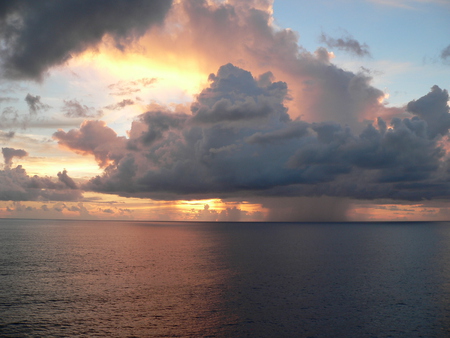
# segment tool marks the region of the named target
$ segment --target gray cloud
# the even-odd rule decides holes
[[[112,104],[104,107],[105,109],[114,110],[120,110],[126,107],[126,106],[133,105],[134,103],[134,101],[130,99],[123,99],[122,101],[115,104]]]
[[[6,132],[2,131],[0,131],[0,140],[6,141],[11,139],[15,136],[15,132],[13,131]]]
[[[103,112],[100,110],[96,110],[95,108],[84,105],[74,99],[75,100],[64,100],[64,105],[61,110],[64,112],[64,116],[74,118],[97,118],[102,116]]]
[[[3,182],[0,186],[0,200],[21,201],[77,201],[82,198],[82,194],[81,190],[70,187],[66,184],[72,180],[67,174],[67,172],[60,173],[63,178],[56,181],[49,177],[29,176],[24,168],[20,165],[15,168],[7,168],[4,170],[0,170],[0,182]]]
[[[294,138],[301,138],[309,134],[309,124],[305,122],[301,121],[294,121],[287,126],[287,127],[268,132],[257,132],[246,139],[246,142],[252,144],[271,144],[278,143],[290,140]]]
[[[0,117],[0,128],[13,128],[18,126],[19,124],[24,129],[27,121],[27,118],[21,117],[19,116],[19,112],[13,107],[10,106],[3,109],[1,114]]]
[[[427,130],[432,138],[440,134],[441,136],[447,134],[450,127],[450,117],[448,104],[449,98],[448,90],[443,90],[436,85],[432,87],[431,92],[417,100],[414,100],[408,103],[406,109],[427,123]]]
[[[68,176],[67,172],[68,171],[64,169],[62,172],[58,172],[57,176],[60,182],[64,183],[69,189],[78,189],[77,185],[72,178]]]
[[[19,101],[18,100],[17,98],[7,97],[0,97],[0,103],[7,102],[7,103]]]
[[[62,130],[58,130],[53,136],[58,142],[62,146],[72,150],[80,154],[85,155],[92,154],[101,167],[107,166],[109,161],[113,161],[115,157],[114,154],[125,146],[123,137],[118,137],[117,134],[102,121],[84,121],[79,130],[73,129],[66,133]]]
[[[2,2],[0,13],[0,21],[1,59],[3,75],[10,78],[41,79],[44,72],[54,65],[62,64],[72,56],[98,44],[106,33],[114,38],[116,47],[123,50],[130,41],[144,34],[150,25],[161,22],[173,2],[169,0],[119,0],[115,1],[99,0],[95,1],[85,0],[68,0],[61,2],[46,0],[37,2],[32,0],[18,0],[9,2]]]
[[[45,104],[40,101],[40,96],[36,96],[30,95],[29,92],[25,98],[25,100],[29,108],[29,110],[30,114],[34,115],[38,113],[40,111],[45,111],[52,107],[48,106],[50,105]]]
[[[266,79],[267,85],[262,82],[255,81],[251,73],[242,69],[236,67],[230,64],[220,67],[217,75],[211,74],[209,78],[211,85],[200,93],[196,102],[192,105],[191,109],[194,115],[194,122],[207,123],[232,122],[242,123],[249,120],[258,120],[266,118],[276,115],[281,119],[288,120],[289,116],[286,108],[281,104],[287,93],[287,85],[283,82],[271,82]]]
[[[352,37],[348,36],[341,38],[333,38],[329,36],[324,33],[322,33],[320,37],[320,42],[324,43],[330,48],[336,48],[356,55],[362,57],[367,56],[371,56],[368,45],[364,43],[365,44],[360,43]]]
[[[440,55],[443,60],[446,61],[449,59],[450,59],[450,45],[448,46],[441,51],[441,55]]]
[[[13,157],[22,158],[29,155],[28,154],[25,150],[21,149],[16,149],[7,147],[3,147],[5,148],[2,148],[2,152],[4,159],[5,167],[8,168],[12,165],[12,161]]]
[[[192,115],[174,113],[161,106],[141,115],[132,125],[128,138],[119,138],[110,128],[98,121],[86,121],[79,130],[60,131],[54,135],[58,142],[77,152],[93,154],[105,171],[85,185],[85,189],[128,196],[149,197],[157,199],[186,198],[231,198],[235,196],[258,198],[279,196],[294,197],[315,197],[326,196],[337,198],[418,200],[445,197],[450,193],[449,174],[445,151],[439,143],[439,135],[448,135],[448,127],[437,130],[438,121],[447,120],[448,108],[443,103],[446,98],[446,91],[434,86],[430,93],[409,104],[410,109],[416,116],[404,119],[394,118],[388,123],[379,117],[376,125],[369,124],[361,133],[355,134],[350,127],[334,122],[311,123],[290,119],[283,104],[287,91],[285,84],[271,81],[262,83],[247,72],[227,63],[211,78],[210,86],[202,91],[192,105]],[[254,111],[242,109],[229,117],[229,106],[256,102],[262,98],[270,103],[269,110],[263,105]],[[228,99],[229,105],[219,106],[218,103]],[[426,100],[427,111],[420,108]],[[209,113],[202,116],[199,107]]]

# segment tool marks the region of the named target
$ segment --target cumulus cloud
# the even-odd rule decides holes
[[[52,136],[57,140],[59,145],[65,147],[83,155],[93,155],[101,167],[104,167],[108,165],[110,161],[119,160],[115,157],[115,153],[124,147],[124,137],[118,137],[114,130],[106,126],[106,123],[102,121],[84,121],[79,130],[73,129],[66,133],[62,130],[59,130]]]
[[[318,198],[322,196],[333,198],[420,200],[447,196],[450,191],[446,154],[439,141],[441,136],[448,134],[447,117],[448,111],[446,91],[436,86],[425,96],[409,104],[408,108],[415,117],[386,121],[379,117],[375,124],[369,124],[358,134],[349,127],[335,122],[322,122],[312,123],[290,118],[283,103],[287,94],[286,83],[261,80],[242,69],[227,63],[210,77],[210,85],[201,92],[191,106],[192,115],[176,113],[163,107],[153,106],[152,110],[143,114],[132,124],[128,138],[121,138],[101,121],[86,121],[80,128],[65,132],[61,130],[54,134],[59,143],[79,153],[94,155],[104,172],[84,185],[84,189],[127,196],[150,197],[155,199],[192,198],[267,198],[276,196]],[[348,203],[339,204],[344,211]],[[266,103],[258,107],[257,102]],[[343,215],[337,211],[332,215]],[[427,109],[422,108],[425,101]],[[226,101],[225,105],[217,104]]]
[[[203,90],[199,95],[197,101],[192,105],[191,109],[194,114],[194,121],[201,123],[235,122],[240,123],[251,120],[257,120],[271,116],[278,115],[280,119],[288,120],[289,116],[286,109],[282,103],[287,93],[287,87],[286,83],[269,81],[267,85],[260,83],[254,79],[250,72],[244,70],[236,67],[231,64],[228,64],[221,67],[216,75],[212,74],[208,77],[211,82],[210,87]]]
[[[28,93],[26,97],[25,96],[25,100],[29,108],[29,112],[34,115],[41,111],[45,111],[49,109],[50,107],[49,105],[45,104],[40,101],[40,96],[34,96]]]
[[[97,118],[102,116],[103,112],[100,110],[96,110],[95,108],[84,105],[74,99],[75,100],[64,100],[64,105],[62,109],[63,113],[64,111],[64,116],[74,118]]]
[[[439,88],[440,87],[436,85],[431,88],[431,92],[417,100],[414,100],[408,103],[406,109],[427,123],[427,131],[432,138],[439,134],[442,136],[447,134],[450,127],[450,118],[448,102],[449,100],[449,95],[447,90]]]
[[[114,39],[116,47],[123,50],[130,41],[143,35],[150,25],[161,22],[173,2],[169,0],[129,0],[109,1],[69,0],[65,2],[22,0],[3,2],[0,9],[0,18],[1,62],[3,76],[11,78],[41,79],[43,74],[52,66],[62,64],[72,56],[98,44],[106,34]]]
[[[323,122],[332,120],[362,129],[362,122],[367,118],[373,118],[382,107],[379,102],[385,94],[371,85],[371,76],[366,72],[356,73],[344,70],[331,63],[330,53],[323,47],[314,52],[306,51],[298,42],[298,34],[291,30],[275,28],[273,24],[272,1],[207,1],[185,0],[174,4],[166,20],[163,28],[151,30],[140,42],[147,48],[148,58],[160,58],[162,62],[171,62],[160,56],[169,54],[173,57],[173,66],[190,61],[206,72],[216,71],[222,65],[231,63],[255,74],[268,74],[260,80],[270,79],[270,75],[290,87],[289,95],[284,102],[292,118],[300,117],[307,122]],[[255,97],[255,102],[247,102],[250,111],[260,105],[271,106]],[[236,107],[230,106],[224,112],[230,119]],[[228,104],[225,97],[224,101],[217,104],[222,106]],[[359,45],[364,51],[364,45]]]
[[[67,174],[67,172],[61,174],[59,180],[56,180],[49,177],[29,176],[24,168],[20,165],[15,168],[7,168],[4,170],[0,170],[0,182],[3,182],[0,186],[0,200],[13,201],[77,201],[82,198],[82,194],[81,190],[75,188],[74,186],[70,187],[68,183],[71,179]]]
[[[17,149],[5,147],[3,149],[2,147],[2,152],[4,159],[5,167],[8,168],[12,165],[12,159],[15,157],[22,158],[26,156],[28,156],[28,152],[22,149]]]
[[[347,36],[340,38],[333,38],[324,33],[322,33],[320,37],[320,42],[324,43],[330,48],[336,48],[340,50],[343,50],[350,53],[360,57],[371,56],[368,45],[364,43],[363,45],[351,36]]]
[[[277,29],[272,26],[271,1],[207,1],[187,0],[175,3],[163,27],[153,29],[140,41],[147,49],[149,58],[170,53],[175,62],[196,59],[202,70],[217,71],[209,76],[209,85],[200,92],[190,107],[190,113],[175,112],[167,107],[154,105],[133,121],[127,137],[121,137],[102,121],[86,121],[78,128],[67,131],[58,130],[53,136],[59,145],[80,154],[93,156],[104,172],[83,185],[83,189],[120,195],[164,199],[244,198],[269,208],[270,219],[297,220],[300,209],[306,220],[343,220],[348,198],[373,199],[421,200],[449,196],[449,160],[441,142],[448,134],[448,92],[436,86],[425,96],[409,103],[405,109],[389,110],[390,117],[367,122],[387,110],[380,102],[385,93],[371,85],[370,71],[356,73],[344,70],[333,64],[328,49],[320,48],[311,54],[298,44],[298,35],[291,30]],[[109,86],[110,94],[120,96],[134,94],[158,80],[152,77],[133,81],[120,81]],[[370,55],[368,47],[351,38],[334,39],[324,35],[324,44],[363,56]],[[61,172],[57,182],[65,192],[77,192],[77,185]],[[245,219],[246,213],[234,206],[223,212],[223,220]],[[218,220],[222,212],[206,208],[197,213],[198,218]],[[117,111],[133,103],[130,99],[104,107]],[[61,58],[39,68],[39,74],[52,65],[62,62]],[[94,117],[92,111],[71,114],[77,117]],[[101,209],[106,214],[113,208]],[[70,47],[66,51],[77,51]]]

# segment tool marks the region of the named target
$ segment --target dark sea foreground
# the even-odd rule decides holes
[[[12,220],[2,219],[0,223],[0,337],[450,337],[450,223],[349,223],[323,224],[279,223],[175,223],[137,222]]]

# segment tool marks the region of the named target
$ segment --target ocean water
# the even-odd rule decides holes
[[[450,223],[338,223],[334,224],[278,223],[209,223],[11,220],[1,219],[0,224],[0,337],[450,337]]]

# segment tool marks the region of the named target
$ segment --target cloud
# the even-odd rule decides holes
[[[106,167],[110,161],[118,160],[114,154],[119,150],[125,146],[123,137],[118,137],[117,134],[102,121],[84,121],[79,130],[73,129],[66,133],[62,130],[59,130],[53,134],[54,139],[56,139],[60,145],[83,155],[93,155],[101,167]]]
[[[80,202],[75,205],[71,203],[67,203],[57,202],[51,205],[50,203],[43,204],[39,207],[28,205],[19,201],[14,201],[7,206],[6,210],[10,216],[24,218],[34,218],[57,219],[68,217],[74,218],[87,219],[95,219],[96,217],[90,214],[88,209]],[[64,213],[64,211],[68,211],[72,213]],[[73,213],[79,213],[77,215]]]
[[[127,196],[161,199],[251,198],[260,199],[278,196],[317,198],[323,196],[335,198],[418,200],[448,196],[450,190],[447,156],[439,141],[440,137],[448,135],[448,126],[442,122],[448,119],[447,92],[436,86],[427,95],[407,105],[415,117],[401,119],[394,117],[389,123],[379,118],[375,124],[368,124],[358,135],[350,127],[334,122],[307,122],[290,118],[283,103],[287,94],[286,84],[253,77],[249,72],[227,63],[210,77],[210,83],[191,105],[192,115],[177,113],[163,107],[154,106],[132,123],[128,138],[121,138],[101,121],[86,121],[79,130],[59,131],[54,136],[60,144],[80,153],[93,155],[105,172],[83,185],[84,189]]]
[[[159,80],[156,78],[142,78],[137,80],[131,81],[121,81],[108,85],[108,89],[113,91],[109,94],[115,96],[121,96],[130,95],[141,91],[141,88],[145,88],[151,86]],[[124,100],[121,102],[128,101],[130,100]]]
[[[235,206],[228,207],[223,210],[218,210],[212,209],[207,203],[202,210],[192,210],[188,215],[189,219],[193,219],[195,220],[202,221],[217,222],[215,221],[224,222],[234,222],[252,220],[263,220],[262,214],[259,212],[255,212],[251,213],[240,209],[239,207]]]
[[[12,165],[12,159],[15,157],[22,158],[26,156],[28,156],[28,154],[25,150],[21,149],[17,149],[5,147],[2,149],[3,158],[4,156],[5,167],[8,168]]]
[[[222,198],[231,200],[246,199],[259,202],[269,208],[272,219],[296,220],[296,204],[301,203],[300,209],[312,211],[306,219],[343,219],[349,198],[422,200],[449,196],[449,162],[441,141],[448,136],[448,93],[436,86],[427,95],[412,102],[389,117],[368,123],[366,118],[386,114],[387,110],[380,102],[385,93],[371,85],[370,71],[362,71],[357,73],[344,70],[333,64],[328,49],[321,48],[311,54],[298,44],[298,35],[291,30],[274,28],[270,1],[208,1],[186,0],[174,4],[164,25],[150,30],[140,40],[149,58],[164,58],[175,64],[191,66],[191,60],[195,60],[206,74],[215,71],[209,77],[209,83],[195,98],[189,111],[180,112],[167,107],[154,105],[133,121],[127,137],[121,137],[103,121],[86,121],[78,128],[67,131],[60,129],[53,136],[60,146],[82,155],[92,156],[103,170],[102,174],[81,185],[83,189],[127,196],[148,197],[160,200]],[[131,95],[155,83],[156,78],[143,78],[133,81],[121,81],[108,86],[111,95]],[[369,55],[368,47],[351,38],[334,39],[324,35],[325,42],[361,56]],[[67,108],[66,117],[98,118],[96,111],[73,100],[82,110]],[[60,189],[69,192],[78,191],[76,183],[67,179],[65,171],[58,173]],[[246,213],[234,206],[224,212],[224,219],[245,219]],[[129,98],[104,108],[118,111],[134,102]],[[218,219],[221,212],[205,208],[198,216]],[[60,61],[53,61],[40,68],[39,74]],[[322,209],[310,207],[323,202],[328,217]],[[80,49],[92,47],[100,40],[95,41]],[[114,36],[119,48],[122,40]],[[14,118],[14,111],[9,111],[9,119]],[[274,202],[282,196],[284,203]]]
[[[448,46],[441,51],[441,55],[440,56],[442,60],[447,61],[449,58],[450,60],[450,45]]]
[[[122,101],[115,104],[112,104],[104,107],[105,109],[114,110],[120,110],[126,107],[126,106],[133,105],[134,103],[134,101],[130,99],[123,99]]]
[[[7,102],[7,103],[14,102],[18,101],[18,99],[9,97],[0,97],[0,103]]]
[[[331,63],[330,53],[323,47],[312,53],[298,44],[298,34],[291,30],[276,28],[273,24],[272,1],[205,1],[185,0],[174,4],[162,27],[150,31],[139,41],[146,49],[148,57],[177,68],[181,64],[194,64],[201,72],[210,73],[225,64],[230,63],[254,74],[269,74],[278,81],[286,83],[290,90],[284,102],[292,118],[300,117],[307,122],[323,122],[332,120],[360,129],[365,118],[376,116],[375,112],[382,108],[379,100],[384,97],[384,92],[371,86],[372,77],[366,72],[353,73],[342,69]],[[235,108],[230,106],[227,113],[229,119]],[[265,104],[256,98],[255,104]],[[172,55],[169,61],[166,55]],[[217,104],[225,105],[226,101]],[[246,104],[256,106],[249,102]]]
[[[0,140],[6,141],[11,139],[15,136],[15,132],[13,131],[8,132],[0,131]]]
[[[40,96],[36,96],[30,95],[29,92],[25,98],[25,100],[29,108],[29,110],[30,114],[34,115],[38,113],[40,111],[45,111],[52,107],[48,106],[50,105],[45,104],[40,101]]]
[[[95,108],[86,106],[87,105],[83,105],[76,100],[72,100],[64,100],[64,105],[62,109],[60,109],[64,112],[64,116],[72,118],[94,118],[101,117],[104,113],[100,110],[95,110]]]
[[[31,176],[27,175],[26,170],[20,165],[15,168],[7,168],[4,170],[0,170],[0,182],[3,182],[0,186],[0,200],[8,201],[79,201],[82,197],[82,191],[69,186],[71,178],[67,176],[67,172],[61,174],[58,181],[48,177]]]
[[[309,127],[311,126],[307,123],[302,121],[292,121],[286,128],[278,129],[268,132],[257,132],[246,139],[246,142],[252,144],[267,144],[267,145],[279,143],[290,140],[296,138],[302,138],[310,133]]]
[[[131,41],[143,35],[150,26],[161,22],[173,2],[169,0],[120,0],[112,2],[105,0],[95,1],[83,0],[79,1],[69,0],[60,3],[48,0],[38,2],[31,0],[19,0],[3,4],[0,12],[2,68],[3,75],[9,78],[34,79],[40,80],[43,74],[52,66],[62,64],[71,57],[97,45],[106,34],[113,38],[117,48],[124,50]]]
[[[439,134],[442,136],[447,134],[450,127],[450,117],[448,104],[449,100],[449,95],[447,90],[443,90],[436,85],[431,88],[431,92],[417,100],[413,100],[406,105],[406,110],[416,115],[427,123],[427,130],[431,137],[433,138]]]
[[[0,128],[11,128],[16,127],[19,123],[23,128],[26,124],[26,119],[21,119],[20,120],[18,111],[14,107],[10,106],[3,109],[1,114],[0,117]]]
[[[288,120],[289,116],[286,109],[282,103],[287,93],[287,87],[286,83],[280,82],[270,82],[266,85],[255,80],[250,72],[241,69],[231,64],[227,64],[219,68],[218,75],[212,74],[208,77],[211,82],[210,87],[203,90],[199,95],[197,101],[192,105],[191,109],[195,116],[193,120],[200,123],[234,122],[241,123],[251,120],[256,120],[268,118],[269,116],[277,114],[280,119]]]
[[[30,107],[30,114],[19,114],[19,111],[14,106],[9,106],[4,108],[1,112],[0,117],[0,129],[21,129],[25,130],[25,129],[33,127],[42,128],[50,128],[54,130],[56,128],[65,126],[69,127],[79,125],[79,120],[75,122],[73,121],[69,121],[66,119],[62,120],[54,118],[50,118],[45,116],[38,116],[37,113],[33,113]],[[46,109],[50,107],[45,104],[43,108],[36,107],[36,112],[40,109]]]
[[[58,172],[57,176],[60,182],[64,183],[69,189],[78,189],[77,185],[76,184],[72,178],[68,176],[67,171],[68,170],[63,170],[62,172]]]
[[[320,37],[320,42],[324,43],[330,48],[336,48],[340,50],[343,50],[352,54],[362,57],[367,56],[371,56],[368,45],[364,43],[364,44],[359,43],[359,42],[350,36],[348,36],[341,38],[333,38],[329,36],[324,33],[322,33]]]

